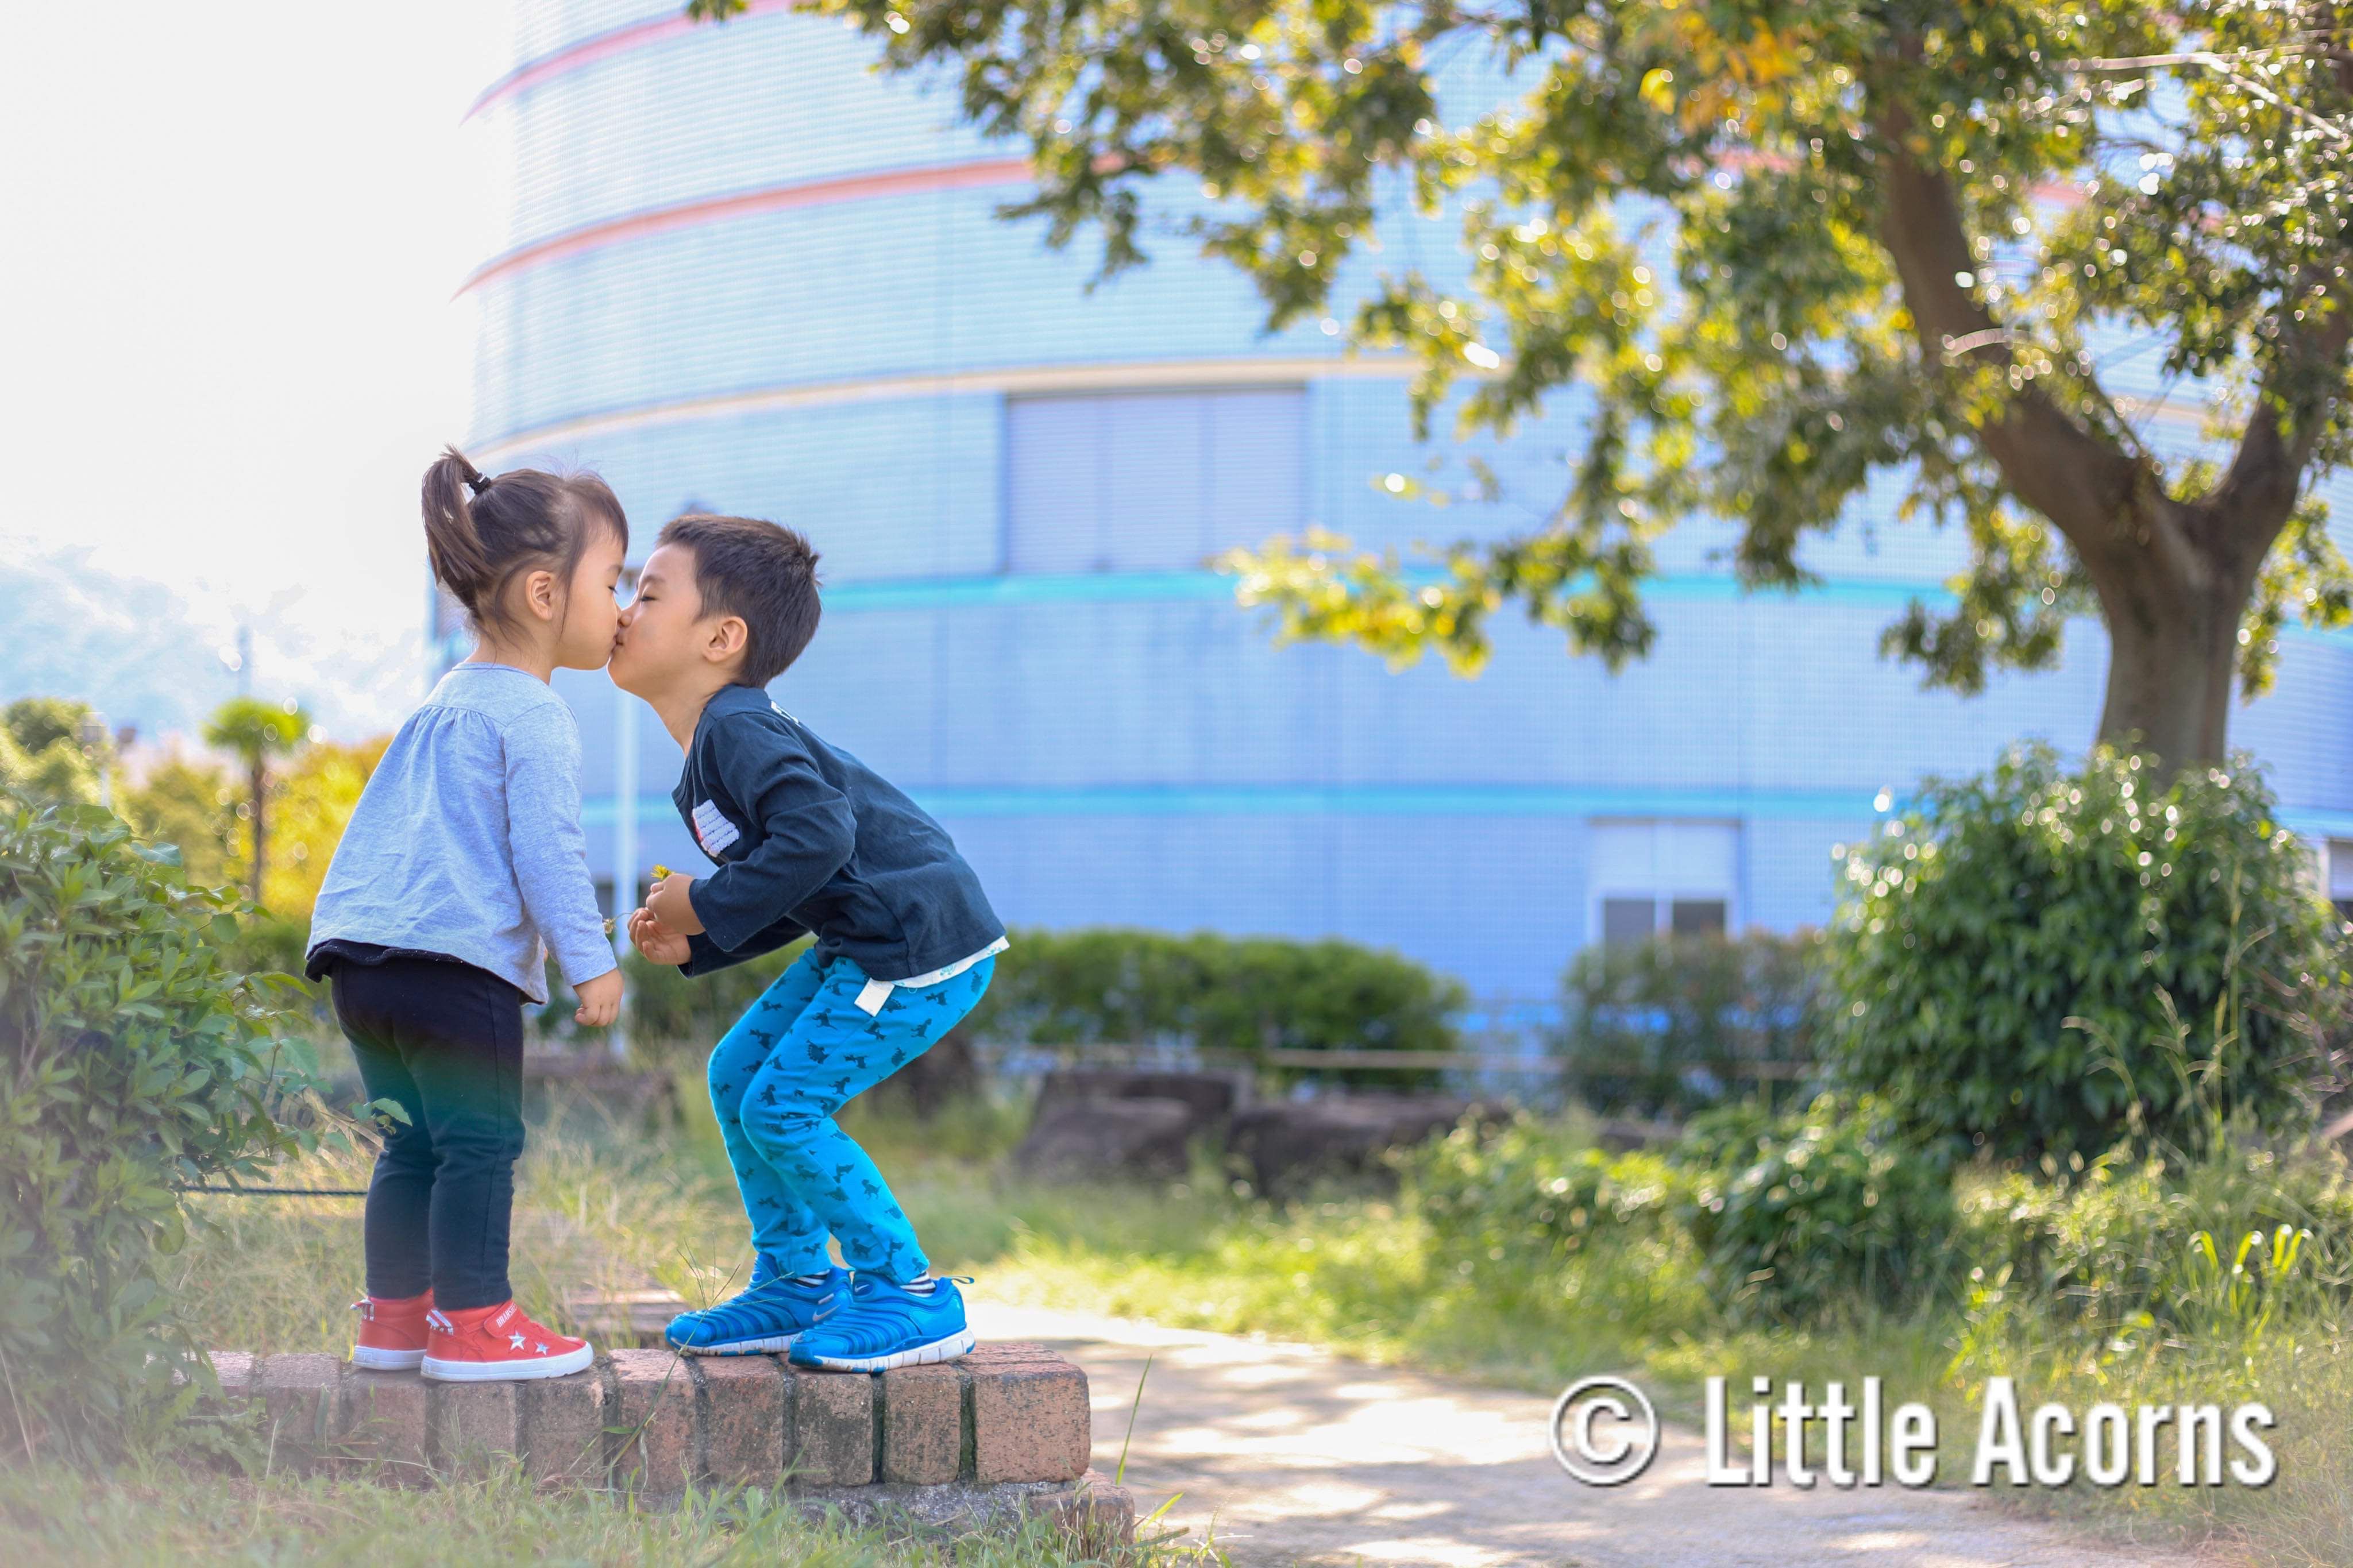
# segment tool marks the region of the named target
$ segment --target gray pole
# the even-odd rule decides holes
[[[612,881],[617,941],[627,949],[626,921],[638,902],[638,843],[637,812],[638,786],[638,701],[630,694],[616,688],[614,779],[615,797],[614,859]],[[623,1017],[616,1022],[609,1040],[611,1054],[617,1059],[627,1053],[626,1001]]]

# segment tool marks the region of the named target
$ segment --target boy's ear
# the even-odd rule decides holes
[[[748,625],[741,616],[730,615],[722,617],[713,624],[707,637],[702,656],[708,663],[723,664],[737,658],[745,649],[748,640]]]

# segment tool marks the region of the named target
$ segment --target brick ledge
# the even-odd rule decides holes
[[[542,1486],[625,1489],[656,1499],[694,1486],[781,1486],[790,1494],[866,1519],[897,1509],[916,1516],[1010,1518],[1007,1508],[1083,1512],[1090,1499],[1103,1520],[1134,1521],[1125,1492],[1087,1468],[1092,1435],[1086,1374],[1036,1342],[986,1343],[955,1362],[872,1373],[821,1372],[790,1366],[779,1356],[682,1358],[666,1351],[616,1349],[579,1374],[523,1383],[443,1384],[412,1373],[365,1372],[327,1353],[269,1355],[218,1351],[211,1357],[226,1394],[262,1405],[277,1467],[345,1472],[416,1484],[515,1461]]]

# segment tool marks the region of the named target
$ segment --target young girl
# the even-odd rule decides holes
[[[570,710],[548,685],[554,668],[602,668],[614,644],[628,533],[622,509],[602,480],[522,469],[487,479],[452,448],[428,469],[422,489],[426,536],[435,577],[465,608],[479,642],[402,727],[369,781],[335,852],[315,906],[306,967],[313,980],[330,974],[335,1014],[355,1053],[367,1095],[402,1108],[375,1163],[364,1219],[366,1283],[353,1364],[462,1382],[560,1376],[589,1365],[590,1345],[540,1326],[514,1303],[507,1272],[512,1167],[522,1150],[522,1002],[545,1003],[543,952],[550,951],[580,1002],[575,1017],[588,1027],[611,1024],[621,1002],[622,983],[586,866],[580,820],[578,737]]]

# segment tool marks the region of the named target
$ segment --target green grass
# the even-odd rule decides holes
[[[11,1565],[368,1563],[374,1568],[436,1568],[453,1563],[786,1564],[797,1568],[1148,1568],[1224,1562],[1220,1553],[1173,1546],[1121,1547],[1074,1540],[1036,1521],[1017,1536],[951,1538],[937,1531],[893,1538],[879,1528],[851,1529],[836,1514],[814,1521],[762,1489],[692,1495],[673,1510],[642,1510],[623,1500],[539,1493],[513,1474],[415,1491],[324,1479],[224,1479],[151,1463],[100,1479],[40,1468],[0,1468],[0,1545]]]
[[[1057,1186],[1010,1178],[1000,1157],[1020,1128],[1018,1108],[982,1104],[931,1129],[851,1116],[848,1126],[877,1156],[939,1268],[974,1274],[986,1299],[1099,1309],[1168,1324],[1316,1342],[1377,1363],[1402,1362],[1546,1394],[1587,1371],[1636,1374],[1671,1415],[1694,1420],[1704,1377],[1801,1379],[1812,1385],[1878,1373],[1894,1399],[1924,1399],[1938,1411],[1947,1484],[1964,1481],[1984,1376],[2015,1375],[2025,1404],[2266,1399],[2277,1412],[2280,1479],[2271,1489],[2001,1490],[2004,1502],[2155,1543],[2204,1542],[2267,1562],[2353,1562],[2353,1368],[2344,1324],[2322,1291],[2260,1328],[2219,1320],[2201,1341],[2088,1341],[2022,1300],[2005,1313],[1951,1300],[1795,1330],[1727,1327],[1676,1242],[1653,1237],[1592,1248],[1568,1263],[1458,1262],[1411,1198],[1331,1189],[1279,1206],[1250,1194],[1206,1160],[1176,1184]],[[564,1286],[662,1281],[699,1302],[735,1289],[745,1263],[744,1224],[707,1109],[691,1093],[686,1125],[652,1138],[575,1109],[534,1131],[519,1174],[514,1272],[520,1294],[555,1315]],[[210,1343],[237,1349],[340,1351],[350,1342],[347,1304],[360,1290],[358,1204],[334,1201],[202,1199],[218,1228],[198,1236],[181,1260],[182,1288]],[[773,1525],[742,1499],[683,1519],[626,1520],[607,1508],[502,1495],[498,1506],[602,1562],[700,1550],[676,1532],[700,1531],[749,1540]],[[334,1518],[370,1518],[372,1492],[275,1482],[235,1553],[267,1558],[301,1519],[314,1546],[333,1541]],[[189,1502],[153,1479],[116,1485],[89,1531],[133,1530],[146,1495]],[[283,1177],[300,1184],[361,1184],[364,1154],[322,1154]]]

